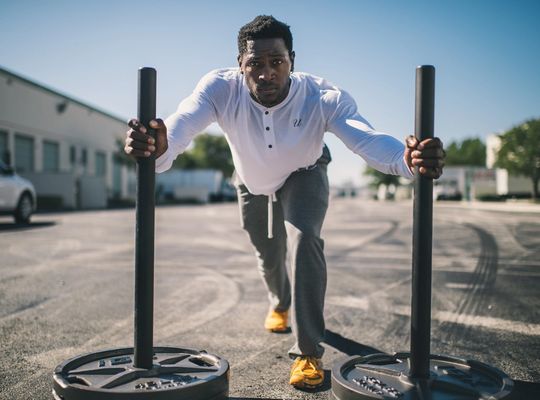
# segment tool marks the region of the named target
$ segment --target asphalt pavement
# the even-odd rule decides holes
[[[328,268],[328,286],[325,311],[327,332],[323,362],[328,376],[323,388],[314,392],[297,391],[287,384],[290,362],[286,354],[293,342],[291,334],[267,334],[262,325],[268,306],[265,289],[257,271],[252,248],[245,233],[240,229],[237,204],[159,207],[156,211],[156,242],[154,344],[203,349],[226,358],[231,366],[230,399],[331,399],[329,372],[334,362],[348,355],[409,351],[411,275],[412,202],[370,202],[358,199],[332,199],[323,232]],[[9,219],[0,218],[0,400],[51,399],[52,372],[58,363],[82,353],[133,345],[134,230],[134,209],[36,215],[29,227],[14,226]],[[478,360],[503,370],[516,381],[522,400],[540,398],[540,234],[540,213],[537,207],[516,209],[511,203],[492,208],[456,203],[436,203],[434,211],[432,322],[431,352]]]

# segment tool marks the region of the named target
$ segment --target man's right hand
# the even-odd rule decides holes
[[[167,129],[164,123],[161,119],[157,119],[150,121],[149,125],[155,132],[155,139],[150,135],[149,135],[146,127],[141,124],[139,120],[134,118],[129,121],[128,125],[131,129],[127,131],[124,150],[126,154],[137,158],[140,157],[149,157],[153,155],[157,158],[163,154],[168,149],[167,134]]]

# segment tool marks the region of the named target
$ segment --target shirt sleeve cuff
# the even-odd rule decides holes
[[[414,170],[410,168],[406,161],[405,160],[404,156],[402,159],[402,176],[408,179],[414,179]]]
[[[175,158],[171,151],[170,150],[170,146],[161,156],[156,159],[155,164],[155,172],[157,173],[161,173],[166,171],[170,169]]]

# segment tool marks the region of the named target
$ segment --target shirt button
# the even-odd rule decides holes
[[[269,148],[272,148],[272,145],[268,145]]]
[[[265,114],[268,115],[269,113],[269,111],[265,111]]]
[[[270,130],[270,127],[268,127],[264,128],[268,131]]]

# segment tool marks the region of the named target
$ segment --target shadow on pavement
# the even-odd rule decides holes
[[[514,380],[514,389],[511,395],[506,400],[527,400],[540,399],[540,383]],[[325,369],[325,382],[321,387],[312,390],[306,389],[301,391],[313,393],[322,392],[331,389],[331,371]],[[229,397],[228,400],[281,400],[283,399],[265,398],[237,397]],[[371,354],[370,352],[363,355]],[[367,347],[362,345],[358,346]]]
[[[325,343],[350,356],[356,355],[365,356],[377,353],[384,353],[384,352],[369,346],[364,345],[349,339],[327,329]],[[512,393],[506,398],[509,400],[527,400],[540,399],[540,382],[532,382],[516,380],[513,380],[514,386]],[[325,369],[325,379],[324,390],[330,389],[331,384],[330,379],[330,371]]]
[[[36,222],[27,224],[5,223],[0,223],[0,232],[9,231],[21,231],[39,228],[43,228],[53,226],[57,223],[53,221],[46,221],[44,222]]]
[[[362,356],[366,356],[372,354],[381,353],[385,353],[377,349],[354,341],[329,330],[326,330],[325,335],[325,343],[346,354],[350,356],[357,355]]]
[[[540,383],[536,382],[530,382],[526,381],[514,380],[514,389],[511,394],[507,399],[510,400],[540,399]]]

